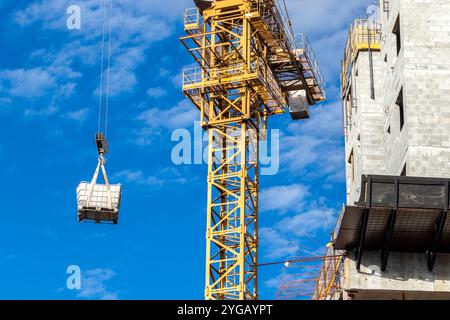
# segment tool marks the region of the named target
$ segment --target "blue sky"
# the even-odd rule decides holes
[[[174,165],[171,160],[171,134],[177,127],[192,130],[199,114],[181,94],[181,69],[193,62],[177,38],[183,34],[182,17],[184,8],[193,7],[191,0],[114,0],[111,84],[110,130],[109,135],[111,153],[108,158],[107,169],[113,183],[122,183],[124,188],[120,225],[77,224],[75,188],[80,181],[90,180],[97,161],[93,136],[97,128],[97,116],[101,26],[101,0],[50,0],[34,1],[0,0],[0,136],[1,217],[0,224],[0,299],[202,299],[204,287],[206,200],[206,165]],[[270,120],[270,127],[281,129],[280,173],[273,176],[262,176],[261,184],[260,227],[261,232],[260,261],[265,262],[322,254],[329,237],[329,227],[345,199],[344,162],[341,111],[338,94],[340,62],[348,25],[353,18],[366,15],[366,10],[373,0],[296,0],[287,0],[295,30],[304,32],[309,36],[328,83],[328,102],[313,108],[311,121],[293,122],[287,114]],[[279,285],[297,271],[276,266],[260,268],[260,298],[274,300]],[[73,3],[82,8],[82,30],[67,30],[65,9]],[[77,264],[82,270],[82,289],[74,292],[66,288],[66,267]]]

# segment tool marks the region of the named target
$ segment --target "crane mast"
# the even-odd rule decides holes
[[[198,64],[197,68],[186,68],[183,73],[183,92],[200,111],[202,127],[208,131],[208,174],[206,252],[206,281],[205,298],[209,300],[258,300],[257,286],[258,240],[259,141],[264,138],[268,118],[273,115],[285,113],[289,98],[289,92],[303,90],[310,105],[324,99],[324,91],[309,61],[301,61],[301,54],[297,54],[295,44],[274,0],[221,0],[209,1],[195,0],[197,8],[187,10],[185,14],[185,29],[188,34],[180,39]]]

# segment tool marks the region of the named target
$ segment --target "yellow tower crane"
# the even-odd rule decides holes
[[[196,8],[185,10],[185,36],[180,39],[199,65],[183,70],[183,92],[200,111],[202,127],[208,132],[208,165],[206,283],[205,298],[209,300],[258,300],[257,281],[258,249],[258,193],[259,185],[258,170],[259,166],[258,147],[270,116],[285,113],[288,107],[293,119],[309,118],[309,106],[325,99],[324,82],[312,51],[303,36],[297,43],[287,20],[275,0],[195,0]]]

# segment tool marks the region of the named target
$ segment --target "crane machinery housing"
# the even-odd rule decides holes
[[[183,92],[200,111],[201,125],[208,133],[209,140],[208,145],[206,275],[205,298],[209,300],[258,300],[258,280],[257,276],[258,254],[258,212],[259,166],[258,147],[260,140],[265,138],[268,117],[289,111],[293,120],[309,118],[309,106],[325,100],[325,84],[313,52],[306,38],[301,35],[295,37],[286,11],[284,15],[276,0],[195,0],[196,8],[185,10],[184,27],[187,34],[180,39],[199,66],[183,70]]]

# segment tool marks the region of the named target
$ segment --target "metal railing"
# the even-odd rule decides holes
[[[269,109],[273,109],[282,108],[286,103],[284,94],[279,84],[270,68],[264,62],[260,57],[259,62],[259,68],[258,68],[260,80],[264,83],[270,96],[271,96],[275,103],[275,104],[271,106],[268,104]]]
[[[318,64],[318,61],[307,37],[302,34],[294,35],[289,19],[280,8],[279,1],[266,0],[262,0],[252,3],[252,11],[258,11],[260,15],[273,35],[276,35],[285,43],[286,49],[296,54],[301,51],[311,70],[311,75],[310,75],[318,86],[324,99],[326,98],[326,83],[322,73]],[[271,8],[267,10],[266,8]]]
[[[202,23],[202,18],[200,12],[198,8],[189,8],[185,10],[184,15],[184,26],[186,31],[195,29],[199,29]]]
[[[318,85],[321,95],[325,98],[326,83],[320,68],[315,54],[306,36],[302,34],[294,35],[288,19],[281,9],[278,1],[274,0],[255,0],[250,3],[251,8],[251,12],[259,14],[263,19],[273,35],[279,38],[280,41],[284,42],[284,46],[295,55],[300,51],[310,70],[305,70],[312,73],[307,76],[314,79],[314,85]],[[184,18],[185,29],[190,33],[194,32],[200,28],[203,23],[201,14],[197,8],[190,8],[185,11]],[[200,76],[201,72],[185,71],[183,77],[183,85],[191,85],[202,80]],[[210,75],[214,74],[210,72]]]
[[[337,254],[331,244],[334,242],[337,237],[338,231],[341,225],[345,210],[345,205],[343,204],[331,234],[331,242],[328,246],[323,260],[323,264],[317,280],[312,299],[317,300],[331,299],[334,294],[340,289],[341,275],[344,258],[344,254]]]
[[[335,224],[332,233],[332,241],[333,241],[337,238],[337,234],[342,222],[343,217],[345,212],[345,204],[343,204],[339,213]]]
[[[325,99],[326,99],[326,82],[321,71],[319,64],[314,51],[307,36],[301,33],[298,33],[295,38],[295,46],[297,50],[301,50],[304,55],[306,55],[308,63],[310,64],[312,72]]]
[[[331,246],[327,251],[327,252],[323,260],[323,264],[319,276],[316,281],[316,285],[312,296],[312,300],[329,300],[333,299],[335,295],[341,288],[341,279],[342,267],[344,259],[343,255],[334,255],[334,250]]]
[[[196,84],[202,82],[204,76],[204,72],[202,68],[198,67],[192,67],[190,68],[185,68],[183,71],[182,83],[183,87]]]
[[[350,27],[348,36],[344,51],[344,57],[342,61],[341,78],[341,91],[343,94],[349,82],[352,64],[355,60],[361,50],[370,50],[379,51],[381,47],[381,40],[382,36],[381,27],[381,23],[379,22],[367,19],[357,19]]]
[[[255,0],[250,3],[250,13],[257,13],[264,21],[269,30],[273,35],[277,35],[279,40],[283,40],[290,50],[295,49],[295,39],[294,34],[291,27],[290,28],[289,19],[282,13],[284,12],[280,9],[279,0]]]
[[[246,72],[244,63],[239,63],[231,66],[216,68],[209,68],[205,69],[200,67],[191,67],[183,69],[183,87],[196,85],[201,86],[204,82],[212,80],[217,80],[221,79],[221,82],[225,83],[232,80],[232,78],[244,75]],[[255,63],[251,65],[250,74],[257,71],[258,64]]]

